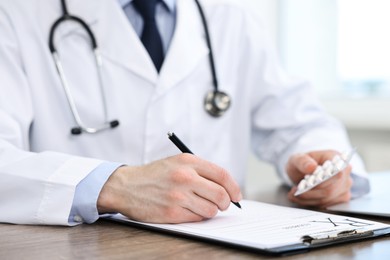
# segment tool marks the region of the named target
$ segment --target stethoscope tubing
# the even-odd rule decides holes
[[[117,127],[120,124],[118,120],[108,121],[107,103],[103,81],[103,65],[96,38],[90,27],[81,18],[69,14],[67,7],[66,0],[61,0],[62,14],[54,23],[50,29],[49,36],[49,48],[51,53],[64,90],[71,111],[77,126],[71,129],[71,134],[81,134],[82,132],[91,133],[96,133],[106,129]],[[87,33],[90,39],[92,49],[94,54],[96,67],[98,73],[100,90],[101,94],[104,113],[104,124],[97,127],[87,127],[83,122],[78,112],[77,107],[75,102],[65,75],[63,67],[54,42],[55,31],[64,21],[72,21],[78,23]],[[202,7],[198,0],[195,0],[202,22],[205,34],[206,42],[209,52],[209,60],[213,85],[213,90],[207,93],[205,97],[204,106],[205,109],[211,116],[216,117],[222,116],[230,106],[231,101],[229,96],[225,93],[220,91],[218,85],[218,81],[213,51],[207,21]]]
[[[216,68],[214,58],[213,50],[211,42],[209,30],[207,24],[208,24],[202,7],[201,6],[198,0],[195,0],[195,2],[198,8],[201,18],[205,34],[206,42],[207,46],[209,50],[209,59],[211,70],[213,82],[213,84],[215,92],[218,92],[219,90],[218,86],[219,86],[216,72]]]

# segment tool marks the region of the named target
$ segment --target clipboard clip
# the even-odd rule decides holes
[[[334,232],[322,232],[309,235],[304,235],[306,236],[301,237],[302,242],[307,245],[325,244],[334,242],[342,240],[353,240],[364,237],[368,237],[374,235],[374,232],[371,230],[353,229],[349,229],[351,230],[346,230]]]

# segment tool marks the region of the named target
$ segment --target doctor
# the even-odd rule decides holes
[[[353,173],[350,166],[340,174],[311,191],[296,198],[292,195],[296,189],[294,185],[320,163],[341,151],[350,149],[347,136],[341,125],[324,112],[307,82],[288,77],[279,66],[273,50],[257,17],[240,5],[240,1],[218,0],[201,1],[201,11],[194,0],[160,0],[155,7],[142,7],[142,3],[152,0],[86,0],[82,1],[70,0],[0,0],[0,213],[0,222],[10,223],[72,225],[93,222],[103,213],[120,212],[133,219],[162,223],[197,221],[214,216],[218,210],[225,210],[231,203],[241,201],[249,147],[261,159],[274,164],[283,180],[292,187],[289,198],[298,204],[321,207],[348,200],[367,191],[368,185],[361,160],[356,156],[352,159]],[[206,111],[204,101],[206,93],[217,93],[224,92],[217,99],[227,111]],[[174,131],[197,156],[182,153],[165,137],[168,131]],[[219,84],[215,87],[210,59],[215,60],[215,74]],[[151,19],[143,12],[149,8],[156,12]],[[69,16],[81,18],[88,28],[75,19],[68,20]],[[92,46],[99,55],[96,67]],[[202,23],[202,9],[207,21],[207,27]],[[64,22],[53,26],[60,17],[65,17]],[[97,41],[94,47],[88,27]],[[210,37],[211,50],[208,45],[207,30]]]

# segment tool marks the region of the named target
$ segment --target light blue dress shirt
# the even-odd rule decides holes
[[[75,225],[81,223],[94,223],[99,217],[97,209],[97,200],[102,188],[108,179],[115,170],[123,164],[117,163],[111,163],[107,162],[100,165],[90,173],[77,185],[70,214],[68,219],[69,225]],[[176,0],[162,0],[156,7],[156,20],[159,31],[160,32],[163,45],[164,54],[166,54],[173,36],[176,22]],[[134,8],[132,4],[132,0],[118,0],[130,22],[139,36],[141,36],[144,22],[142,18]]]
[[[170,45],[170,43],[173,37],[176,21],[176,0],[161,0],[156,7],[156,18],[157,26],[159,30],[163,45],[164,54],[166,54]],[[118,0],[124,10],[125,13],[133,27],[139,37],[141,36],[143,30],[144,22],[141,16],[135,9],[132,3],[134,0]]]
[[[97,203],[98,197],[102,188],[108,179],[115,170],[123,164],[116,163],[110,163],[106,162],[101,164],[90,173],[77,185],[70,214],[68,220],[69,225],[74,225],[82,223],[92,223],[96,221],[99,217],[97,207]]]

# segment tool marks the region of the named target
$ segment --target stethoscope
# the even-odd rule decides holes
[[[61,0],[62,11],[62,15],[55,21],[50,30],[49,39],[49,47],[54,60],[55,65],[60,78],[61,84],[65,92],[66,96],[71,112],[76,123],[75,127],[71,128],[71,134],[78,135],[84,132],[91,134],[119,126],[119,120],[109,120],[108,117],[107,102],[105,97],[102,74],[102,67],[103,65],[101,55],[99,51],[96,39],[90,27],[81,18],[69,14],[66,3],[66,0]],[[79,114],[65,75],[64,70],[55,46],[54,43],[54,37],[55,31],[60,24],[66,21],[73,21],[79,24],[87,33],[91,41],[92,50],[94,54],[95,63],[97,68],[99,84],[104,112],[104,123],[99,126],[89,127],[84,124]],[[198,0],[195,0],[197,6],[201,17],[206,38],[206,42],[209,49],[209,59],[211,68],[211,72],[213,80],[213,89],[206,93],[204,101],[204,108],[207,113],[213,117],[220,117],[228,110],[231,104],[231,99],[229,95],[219,90],[212,47],[206,20],[203,10]]]

